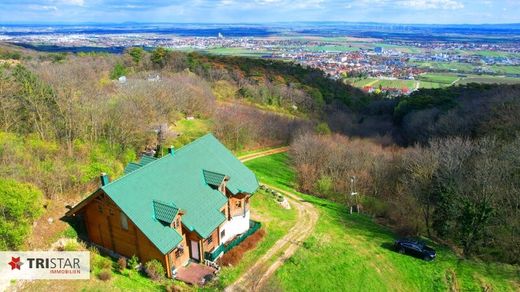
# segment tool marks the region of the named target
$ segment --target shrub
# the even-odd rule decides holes
[[[218,264],[225,266],[232,266],[237,264],[242,258],[244,253],[254,248],[258,243],[265,235],[265,229],[260,229],[250,236],[237,246],[232,249],[221,257]]]
[[[93,258],[93,266],[97,268],[102,270],[105,269],[111,269],[112,267],[112,262],[111,260],[100,255],[96,254]]]
[[[139,264],[139,260],[137,256],[133,255],[128,261],[128,265],[130,269],[135,269],[137,268]]]
[[[31,230],[31,226],[33,222],[42,212],[42,201],[43,193],[37,188],[29,184],[22,183],[12,180],[0,179],[0,208],[1,212],[0,221],[0,250],[8,250],[17,249],[23,242]]]
[[[103,281],[107,281],[111,279],[112,275],[112,274],[111,270],[107,269],[102,269],[98,275],[98,278]]]
[[[127,261],[125,257],[120,257],[117,262],[119,271],[121,271],[121,272],[125,270],[127,266]]]
[[[63,247],[63,251],[78,251],[83,250],[83,247],[79,242],[70,240],[68,241],[67,241]]]
[[[148,261],[145,265],[145,271],[149,278],[150,278],[155,281],[161,280],[164,276],[165,272],[163,266],[158,260],[154,259],[155,260]]]
[[[169,284],[165,285],[165,290],[168,292],[178,292],[182,291],[181,289],[174,284]]]

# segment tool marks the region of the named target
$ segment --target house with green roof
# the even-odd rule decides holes
[[[70,216],[78,216],[84,223],[89,239],[93,243],[127,257],[135,255],[143,262],[155,259],[159,260],[168,272],[169,277],[174,276],[176,270],[190,262],[204,262],[206,254],[221,250],[221,245],[246,232],[250,226],[250,199],[259,186],[256,176],[210,133],[177,150],[169,147],[168,154],[158,159],[144,155],[138,163],[130,163],[126,168],[123,176],[110,182],[106,174],[101,174],[101,186],[92,194],[80,202],[66,214]]]

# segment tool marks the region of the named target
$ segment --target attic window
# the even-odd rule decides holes
[[[154,218],[166,225],[170,226],[173,222],[177,215],[179,210],[173,203],[168,203],[157,201],[153,201],[153,206]]]
[[[205,170],[203,170],[203,174],[205,182],[210,186],[216,188],[220,187],[227,177],[223,174],[211,171]]]

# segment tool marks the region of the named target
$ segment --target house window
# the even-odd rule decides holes
[[[121,228],[125,230],[128,230],[128,220],[126,215],[122,212],[120,212],[120,218],[121,224]]]
[[[206,243],[209,244],[211,244],[213,240],[213,236],[212,235],[206,239]]]
[[[178,258],[184,253],[184,249],[182,245],[180,246],[179,246],[175,252],[175,257]]]
[[[177,218],[173,221],[172,226],[172,228],[176,229],[180,226],[180,222],[179,218]]]
[[[221,231],[220,236],[222,239],[225,235],[225,229]]]
[[[103,208],[101,204],[98,204],[98,209],[99,213],[103,213]]]
[[[236,207],[240,208],[241,206],[241,200],[237,200],[239,201],[236,201]]]

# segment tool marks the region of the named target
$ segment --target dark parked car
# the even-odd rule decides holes
[[[435,250],[427,246],[422,242],[417,240],[411,239],[400,239],[395,241],[394,246],[395,250],[402,254],[406,253],[429,261],[434,259],[436,256]]]

